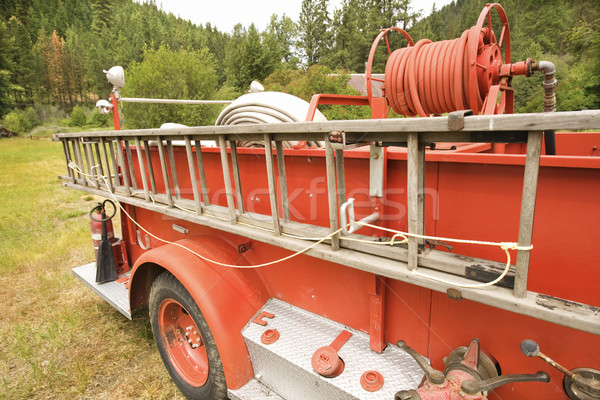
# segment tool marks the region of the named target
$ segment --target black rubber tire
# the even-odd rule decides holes
[[[210,400],[227,399],[227,387],[222,363],[211,331],[202,313],[190,294],[181,283],[170,272],[164,272],[156,278],[151,287],[149,298],[149,312],[152,329],[155,341],[164,364],[172,379],[185,397],[189,399]],[[171,298],[181,304],[197,325],[206,347],[209,369],[208,378],[202,386],[196,387],[189,384],[180,376],[172,364],[160,332],[158,320],[158,315],[161,302]]]

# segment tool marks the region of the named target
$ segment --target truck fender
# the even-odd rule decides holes
[[[146,252],[138,258],[131,272],[129,297],[131,310],[148,303],[148,295],[153,280],[165,270],[174,275],[186,288],[198,305],[212,332],[223,366],[228,388],[237,390],[253,377],[253,371],[248,351],[241,334],[242,329],[268,299],[267,291],[255,270],[230,268],[221,266],[207,262],[183,248],[173,244],[168,244]],[[237,247],[224,238],[219,238],[212,235],[201,235],[176,242],[212,260],[235,265],[249,264],[246,258],[238,253]]]

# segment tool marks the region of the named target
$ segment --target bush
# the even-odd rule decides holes
[[[24,110],[20,110],[16,109],[10,112],[3,118],[2,123],[6,128],[15,133],[20,134],[25,133],[30,131],[34,128],[40,125],[40,121],[36,112],[33,108],[29,107]]]
[[[45,124],[50,123],[55,124],[62,120],[65,120],[67,117],[66,112],[57,105],[43,104],[35,104],[35,110],[40,120]]]
[[[85,126],[87,122],[87,117],[85,111],[79,106],[75,106],[72,111],[71,114],[69,121],[69,126],[79,126],[77,127]]]
[[[143,61],[131,63],[126,72],[127,79],[125,87],[121,91],[122,97],[137,97],[179,99],[212,99],[215,94],[217,85],[217,75],[215,71],[215,61],[208,49],[194,50],[183,50],[173,51],[167,46],[162,45],[156,50],[144,49]],[[175,122],[187,125],[193,126],[214,124],[219,108],[208,105],[197,105],[133,104],[127,103],[123,105],[124,110],[123,117],[127,128],[155,128],[166,122]]]
[[[112,116],[111,114],[101,114],[97,109],[92,112],[88,121],[89,124],[95,127],[105,127],[109,126],[109,122]]]
[[[349,75],[345,73],[339,74],[333,74],[331,70],[327,67],[319,65],[315,65],[310,67],[304,72],[298,70],[282,69],[276,71],[264,80],[264,85],[266,90],[275,91],[279,91],[291,94],[310,102],[313,95],[319,93],[347,95],[355,95],[360,94],[348,85]],[[318,108],[329,120],[364,119],[370,117],[370,107],[361,106],[323,105]]]
[[[7,129],[15,133],[19,134],[25,132],[22,123],[21,118],[18,111],[12,111],[5,115],[2,121],[2,125]]]

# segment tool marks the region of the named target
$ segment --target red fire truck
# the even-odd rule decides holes
[[[529,61],[511,63],[509,27],[500,4],[486,5],[476,25],[457,39],[442,42],[414,41],[397,27],[385,30],[375,39],[366,70],[366,96],[315,95],[310,104],[283,93],[260,92],[243,95],[225,108],[214,126],[190,127],[170,124],[161,129],[119,130],[118,102],[145,100],[120,98],[118,89],[125,83],[121,68],[110,69],[108,76],[115,86],[111,101],[98,105],[115,116],[115,131],[58,134],[67,160],[63,185],[108,199],[90,212],[99,260],[74,269],[76,276],[130,319],[132,310],[147,304],[158,350],[174,382],[186,397],[201,399],[574,399],[600,399],[600,266],[597,255],[600,232],[600,137],[600,110],[555,112],[553,63]],[[544,113],[513,114],[512,76],[544,74]],[[328,121],[318,112],[318,104],[346,104],[371,107],[373,120]],[[373,55],[379,43],[400,32],[409,45],[390,52],[384,76],[372,74]],[[122,238],[115,239],[110,219],[119,210]],[[501,33],[493,33],[492,15],[500,21]],[[415,118],[386,118],[391,108],[398,114]]]

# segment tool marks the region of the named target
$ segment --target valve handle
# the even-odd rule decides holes
[[[469,380],[463,381],[461,386],[463,392],[469,395],[474,395],[480,392],[489,391],[506,384],[518,382],[550,382],[550,376],[546,372],[540,371],[534,374],[523,374],[503,375],[493,378],[481,381]]]
[[[408,346],[404,341],[401,340],[397,342],[397,346],[407,352],[417,362],[419,366],[425,373],[430,383],[437,385],[445,383],[445,376],[443,372],[434,369],[427,361],[423,356]]]
[[[98,203],[89,213],[89,218],[96,222],[105,222],[113,218],[116,214],[117,208],[114,202],[106,198],[102,203]],[[113,210],[109,217],[106,214],[106,203],[111,204]],[[100,219],[94,217],[95,212],[102,214]]]
[[[530,339],[525,339],[520,346],[523,354],[530,357],[539,357],[553,367],[565,375],[569,385],[574,385],[591,398],[596,398],[600,399],[600,383],[597,378],[595,379],[582,375],[577,369],[569,370],[540,351],[539,345],[534,341]],[[600,372],[596,370],[591,369],[585,374],[593,377],[600,376]]]
[[[540,349],[539,345],[534,341],[530,339],[524,339],[520,345],[520,348],[523,354],[528,357],[535,357],[539,355]]]
[[[540,351],[539,345],[534,341],[530,339],[526,339],[521,343],[520,347],[523,354],[529,357],[538,357],[540,358],[564,374],[572,378],[574,377],[574,374],[566,368],[561,365]]]

